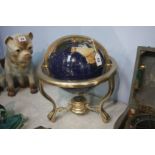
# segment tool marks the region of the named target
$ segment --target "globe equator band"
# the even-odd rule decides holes
[[[112,57],[110,57],[111,63],[111,65],[109,71],[108,71],[104,74],[103,74],[100,76],[99,77],[87,80],[86,80],[66,81],[60,80],[50,77],[42,72],[41,66],[39,66],[38,73],[38,74],[40,78],[40,80],[44,81],[46,83],[61,87],[62,88],[83,88],[95,86],[103,82],[108,80],[109,79],[111,75],[115,74],[117,67],[117,65],[115,61]]]

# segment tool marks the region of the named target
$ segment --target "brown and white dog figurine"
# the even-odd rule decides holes
[[[8,96],[15,96],[16,93],[15,90],[14,78],[16,78],[21,87],[25,88],[25,78],[28,78],[29,85],[30,87],[31,93],[35,93],[37,92],[37,88],[35,84],[34,74],[32,60],[32,56],[33,50],[32,43],[33,35],[31,32],[28,34],[20,35],[10,36],[6,38],[5,43],[7,48],[5,62],[5,68],[6,80],[8,87]]]

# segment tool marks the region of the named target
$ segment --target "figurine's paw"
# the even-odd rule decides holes
[[[8,88],[8,96],[11,96],[12,97],[16,95],[14,88]]]
[[[38,88],[34,85],[30,85],[30,90],[32,94],[34,94],[38,92]]]

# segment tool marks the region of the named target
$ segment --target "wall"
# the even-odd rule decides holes
[[[133,73],[135,60],[136,58],[137,46],[148,46],[155,47],[155,27],[0,27],[0,57],[3,57],[3,51],[5,51],[4,40],[6,36],[18,33],[22,33],[33,32],[34,36],[34,41],[33,39],[35,55],[34,56],[34,62],[37,64],[41,59],[49,44],[53,42],[56,39],[62,36],[72,34],[77,34],[86,35],[96,39],[97,40],[102,44],[103,44],[111,56],[115,58],[118,64],[118,68],[120,80],[120,83],[118,91],[118,100],[122,101],[126,103],[128,102],[128,98],[130,93],[130,89]],[[100,88],[96,91],[100,92]]]

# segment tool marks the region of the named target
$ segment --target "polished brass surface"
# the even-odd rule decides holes
[[[87,103],[86,98],[83,96],[74,96],[76,97],[72,98],[71,103],[71,111],[76,114],[84,114],[89,111],[88,110],[88,109],[86,105]]]
[[[43,62],[39,67],[37,71],[40,80],[39,81],[39,85],[41,94],[52,103],[53,107],[53,109],[48,115],[49,121],[50,119],[53,123],[55,121],[57,112],[66,111],[70,111],[76,114],[84,114],[88,112],[89,111],[99,112],[102,119],[105,123],[109,121],[110,117],[108,113],[104,110],[103,106],[105,102],[109,99],[112,94],[114,90],[115,85],[115,81],[114,77],[116,72],[117,66],[115,60],[111,57],[109,57],[105,48],[100,44],[97,41],[93,40],[93,42],[96,48],[103,52],[103,54],[106,60],[105,59],[106,67],[106,72],[100,76],[97,77],[92,79],[84,80],[77,80],[67,81],[59,80],[54,78],[49,74],[48,67],[48,59],[52,52],[55,52],[55,49],[57,45],[58,45],[65,40],[67,41],[68,40],[73,39],[74,41],[88,39],[92,40],[91,38],[83,36],[75,35],[71,35],[73,36],[62,37],[62,38],[57,40],[49,46],[49,47],[45,55]],[[80,95],[73,98],[67,107],[57,107],[55,101],[47,94],[43,88],[43,83],[45,83],[57,86],[61,88],[87,88],[92,87],[104,82],[108,82],[109,88],[107,93],[100,99],[99,103],[95,106],[91,106],[87,101],[84,95]]]
[[[53,110],[48,114],[48,119],[49,119],[53,122],[55,122],[56,112],[57,112],[56,108],[56,104],[54,100],[46,93],[43,87],[43,83],[40,79],[39,82],[39,89],[41,93],[45,98],[51,102],[53,106]]]

